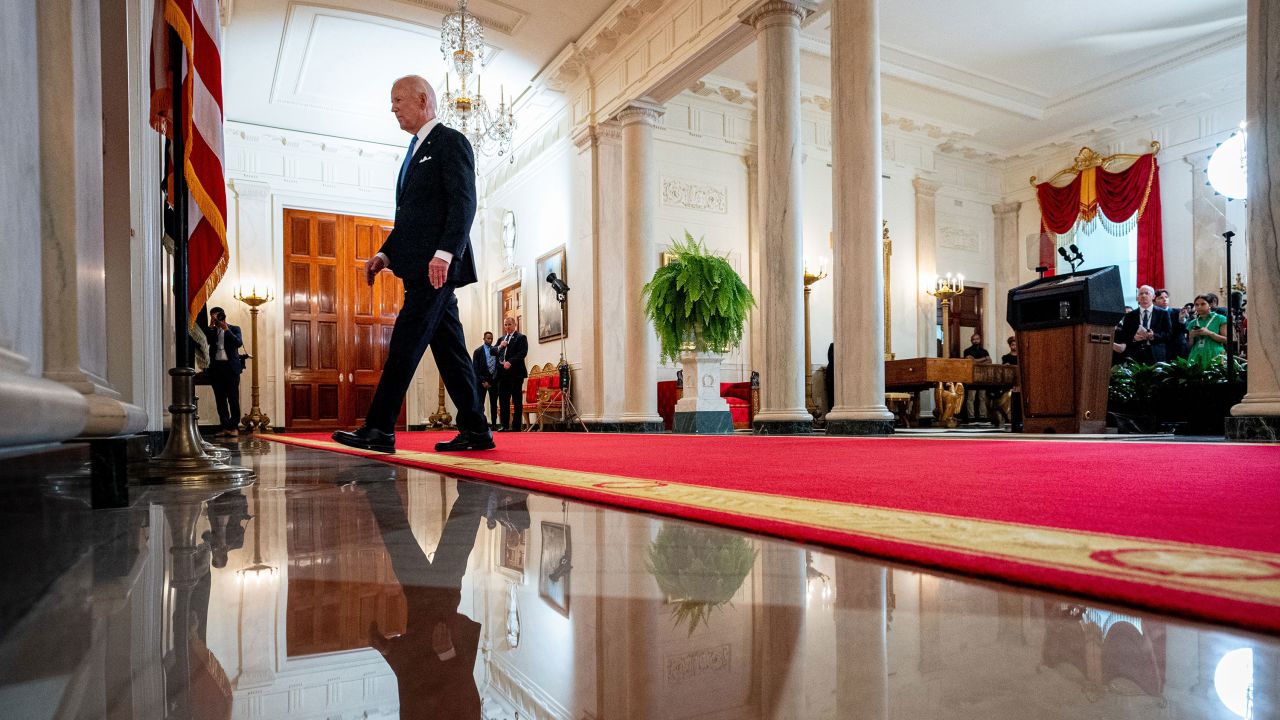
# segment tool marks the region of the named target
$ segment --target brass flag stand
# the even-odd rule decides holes
[[[247,468],[225,464],[205,452],[197,424],[192,353],[187,336],[189,325],[188,228],[188,191],[185,175],[185,137],[183,77],[184,46],[177,32],[170,28],[169,38],[172,108],[173,198],[174,219],[172,237],[174,244],[174,293],[175,367],[168,372],[172,380],[171,428],[163,452],[130,473],[132,478],[143,484],[187,485],[196,484],[216,484],[225,490],[246,485],[252,482],[255,474]]]

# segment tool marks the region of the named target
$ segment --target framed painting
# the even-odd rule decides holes
[[[497,550],[498,568],[501,573],[520,583],[524,583],[526,559],[528,530],[518,530],[506,525],[499,525],[500,531],[497,535],[499,544]]]
[[[541,524],[542,538],[539,574],[539,595],[554,608],[568,618],[569,612],[572,550],[570,528],[565,524],[543,521]]]
[[[537,259],[535,277],[537,283],[538,333],[539,344],[560,339],[567,336],[567,306],[562,308],[551,285],[545,280],[550,273],[555,273],[558,278],[566,278],[565,255],[565,248],[563,245]]]

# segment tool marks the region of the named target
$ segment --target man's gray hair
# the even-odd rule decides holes
[[[424,77],[417,75],[407,75],[398,79],[393,83],[393,87],[402,84],[410,86],[414,90],[425,94],[429,106],[433,112],[438,108],[437,97],[434,89]]]

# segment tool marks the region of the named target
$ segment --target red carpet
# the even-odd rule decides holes
[[[1280,447],[1256,445],[896,438],[710,437],[545,433],[497,434],[497,451],[437,455],[430,448],[449,433],[400,433],[397,455],[373,454],[387,461],[616,505],[701,520],[972,574],[1017,582],[1272,632],[1280,631]],[[273,437],[279,441],[361,454],[330,442],[326,433]],[[624,482],[616,476],[660,482]]]

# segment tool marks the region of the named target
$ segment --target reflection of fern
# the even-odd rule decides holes
[[[674,257],[667,265],[659,268],[643,289],[645,312],[657,331],[662,359],[676,361],[688,343],[697,352],[727,353],[741,343],[747,315],[755,303],[750,291],[729,263],[722,257],[712,254],[686,231],[684,241],[674,240],[668,252]]]
[[[707,624],[711,611],[730,601],[753,566],[757,552],[743,537],[723,531],[665,523],[649,549],[647,567],[671,602],[673,619],[676,625],[687,623],[690,636],[700,623]]]

